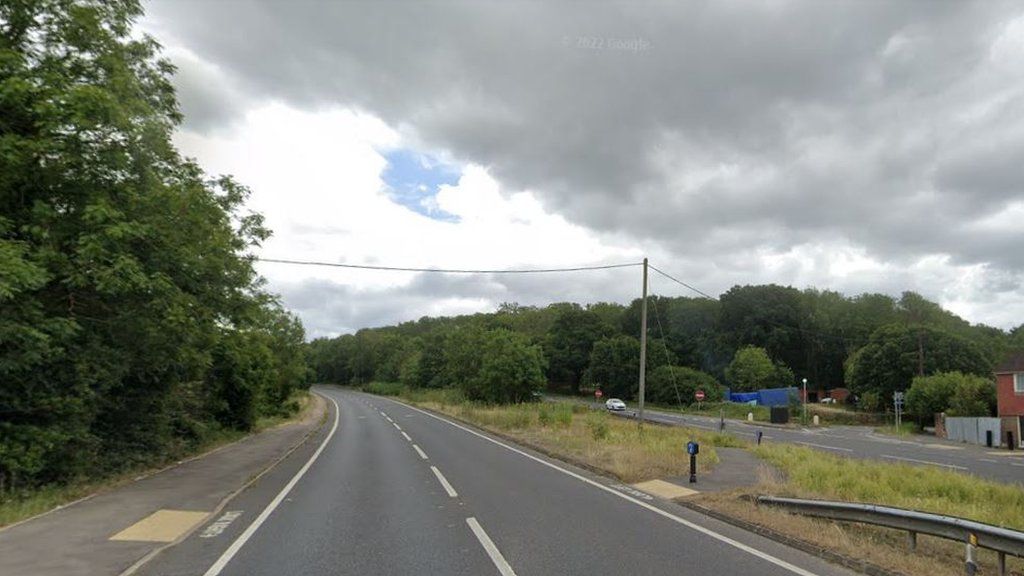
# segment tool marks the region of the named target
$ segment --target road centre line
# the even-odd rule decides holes
[[[710,529],[670,513],[656,506],[649,504],[629,495],[617,491],[612,488],[500,441],[494,439],[461,425],[419,408],[393,400],[388,400],[418,412],[454,427],[548,467],[605,492],[628,501],[647,510],[686,527],[780,567],[800,576],[817,576],[812,572],[806,570]]]
[[[853,450],[845,448],[829,446],[825,445],[808,442],[801,441],[797,441],[793,443],[809,446],[825,449],[832,450],[848,452],[853,452]]]
[[[979,458],[979,461],[991,463],[999,463],[999,461],[992,459],[983,458]]]
[[[335,409],[335,418],[332,427],[327,436],[310,458],[275,497],[260,514],[214,563],[204,574],[204,576],[218,576],[232,559],[280,504],[319,457],[335,434],[340,416],[340,410],[336,402],[332,397],[325,395],[332,403]]]
[[[443,475],[435,466],[430,466],[431,469],[438,480],[449,496],[454,498],[458,496],[457,492],[454,489],[451,485]]]
[[[412,440],[410,436],[406,433],[404,431],[400,433],[402,434],[402,435],[407,441],[412,442]]]
[[[402,429],[397,423],[393,423],[393,425],[397,430],[402,431]]]
[[[918,463],[949,468],[967,471],[966,467],[949,464],[935,462],[895,456],[889,455],[881,455],[882,458]]]
[[[492,541],[474,517],[469,517],[466,521],[474,535],[475,535],[502,576],[516,576],[513,570]]]
[[[428,458],[426,454],[424,452],[418,445],[414,444],[413,443],[413,447],[422,459],[427,460]]]

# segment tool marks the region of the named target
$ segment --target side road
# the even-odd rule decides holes
[[[320,395],[312,395],[314,405],[301,420],[270,429],[133,482],[0,531],[0,574],[44,576],[70,575],[97,576],[122,574],[148,559],[165,547],[183,538],[223,508],[228,501],[255,478],[317,434],[324,420],[327,403]]]

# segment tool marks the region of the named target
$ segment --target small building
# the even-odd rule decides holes
[[[1020,433],[1024,430],[1024,350],[1012,354],[995,368],[996,375],[998,415],[1001,420],[1002,441],[1006,443],[1010,437],[1017,447],[1024,447]]]

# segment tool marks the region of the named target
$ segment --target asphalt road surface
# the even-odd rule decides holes
[[[378,574],[566,575],[745,574],[771,575],[846,574],[850,572],[798,551],[637,492],[610,480],[547,458],[450,421],[387,399],[325,386],[317,391],[329,398],[334,417],[315,439],[230,503],[223,513],[147,564],[137,573],[153,575],[203,574],[211,576]]]
[[[1011,451],[953,442],[922,436],[897,437],[876,433],[873,428],[861,426],[831,426],[816,428],[783,428],[766,426],[734,420],[726,420],[724,431],[752,441],[760,430],[765,442],[783,442],[796,444],[842,456],[941,468],[1002,482],[1024,484],[1024,450]],[[645,421],[717,431],[720,419],[645,409]],[[630,405],[625,412],[615,412],[620,417],[633,418],[636,410],[635,405]]]

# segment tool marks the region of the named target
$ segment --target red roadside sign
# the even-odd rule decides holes
[[[599,389],[595,390],[594,394],[596,398],[600,398],[603,396],[603,392]]]
[[[695,394],[696,400],[701,401],[703,401],[705,397],[705,392],[701,390],[697,390]]]

